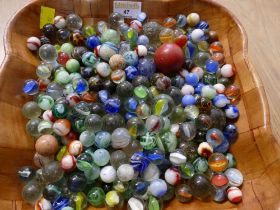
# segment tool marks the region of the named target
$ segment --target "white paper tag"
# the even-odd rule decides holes
[[[141,2],[129,1],[114,1],[113,6],[113,11],[116,12],[121,13],[124,17],[129,18],[137,18],[137,16],[140,12],[141,14],[141,8],[142,4]]]

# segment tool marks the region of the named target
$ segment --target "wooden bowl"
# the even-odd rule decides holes
[[[280,155],[279,146],[271,132],[268,107],[264,89],[254,69],[250,64],[247,57],[247,39],[243,28],[233,15],[223,7],[211,1],[197,0],[142,0],[143,4],[142,10],[146,12],[153,19],[161,20],[166,17],[182,13],[198,12],[202,18],[208,20],[212,29],[217,31],[225,50],[226,62],[234,65],[237,71],[236,83],[242,88],[242,99],[238,105],[241,115],[237,125],[240,132],[238,140],[230,149],[238,161],[238,167],[243,173],[245,179],[242,189],[244,201],[237,205],[232,204],[228,201],[222,204],[218,204],[214,202],[204,202],[196,200],[189,204],[181,204],[175,200],[168,204],[164,209],[229,209],[233,208],[248,209],[280,209]],[[32,209],[32,207],[21,200],[21,190],[22,186],[17,178],[16,172],[22,166],[32,164],[34,141],[26,134],[25,127],[26,120],[21,113],[21,106],[29,99],[22,94],[21,90],[24,80],[35,77],[35,68],[39,61],[37,56],[31,53],[26,47],[26,38],[33,35],[37,36],[41,34],[39,28],[40,6],[43,5],[55,8],[58,14],[66,15],[72,12],[78,13],[87,22],[92,22],[102,19],[107,19],[112,9],[112,0],[37,0],[31,2],[19,11],[8,24],[4,40],[5,44],[6,55],[0,71],[0,113],[1,118],[0,123],[0,209]]]

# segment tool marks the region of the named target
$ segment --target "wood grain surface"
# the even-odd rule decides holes
[[[144,0],[144,9],[155,18],[162,18],[166,15],[174,15],[179,12],[184,11],[190,12],[194,10],[200,12],[209,22],[212,28],[218,32],[220,39],[224,46],[226,61],[233,64],[238,70],[235,83],[241,86],[242,97],[238,106],[241,114],[239,121],[237,122],[240,132],[238,141],[232,145],[231,150],[234,154],[238,162],[238,167],[244,174],[244,183],[242,187],[243,197],[243,202],[237,205],[226,202],[220,205],[213,202],[207,202],[195,201],[188,205],[188,209],[279,209],[280,193],[280,180],[279,176],[280,166],[280,149],[273,136],[270,129],[269,112],[267,107],[264,87],[256,74],[255,70],[246,57],[246,46],[244,32],[237,21],[221,7],[209,3],[204,0],[189,0],[163,1],[154,3],[158,0]],[[0,70],[0,114],[2,118],[0,122],[0,209],[13,210],[21,209],[28,210],[33,208],[21,201],[19,181],[16,177],[16,170],[20,167],[31,162],[33,151],[33,144],[25,133],[22,123],[26,121],[20,113],[20,106],[28,99],[23,97],[19,87],[25,79],[34,76],[34,69],[38,61],[35,56],[28,51],[24,45],[26,39],[29,34],[39,35],[39,30],[34,26],[38,23],[39,7],[43,1],[48,6],[57,7],[61,15],[73,9],[83,17],[89,19],[89,14],[97,14],[93,10],[103,7],[105,9],[96,11],[98,15],[94,18],[107,17],[110,8],[112,8],[112,0],[97,0],[90,5],[89,0],[38,0],[24,8],[9,24],[6,38],[7,42],[6,46],[8,54]],[[277,30],[277,18],[272,16],[263,20],[260,16],[265,9],[269,3],[262,5],[261,1],[255,0],[255,6],[246,0],[215,0],[222,3],[228,7],[235,5],[234,14],[243,11],[240,19],[248,33],[251,52],[250,57],[263,81],[271,102],[276,101],[279,96],[274,88],[268,89],[269,85],[277,85],[277,68],[273,68],[277,61],[278,50],[273,51],[277,46],[275,31]],[[1,2],[2,17],[7,19],[5,8],[21,8],[24,1],[17,1],[11,0],[7,2]],[[174,200],[165,208],[182,210],[187,207]],[[277,104],[271,107],[272,117],[277,117]],[[275,27],[268,29],[260,23],[265,20],[266,25],[275,23]],[[277,2],[272,0],[271,9],[277,9]],[[255,42],[250,41],[250,35],[248,31],[250,29]],[[245,2],[252,6],[245,11]],[[248,29],[242,18],[246,18],[248,22]],[[258,5],[260,8],[254,12],[252,8]],[[259,16],[255,20],[251,15]],[[82,1],[83,5],[76,3]],[[272,53],[275,59],[271,59]],[[11,6],[6,6],[12,2]],[[275,42],[271,41],[275,37]],[[263,48],[262,44],[267,46]],[[259,48],[256,48],[257,43]]]
[[[280,17],[280,0],[271,0],[267,1],[261,0],[214,0],[214,1],[222,4],[236,15],[244,27],[248,37],[248,42],[249,50],[248,48],[249,59],[255,67],[264,85],[268,100],[269,108],[270,106],[271,123],[273,132],[280,143],[280,110],[279,106],[280,100],[280,71],[279,67],[280,55],[280,46],[279,37],[280,29],[279,25]]]
[[[271,124],[273,132],[278,141],[280,142],[280,110],[279,106],[280,100],[280,72],[279,68],[280,54],[280,46],[279,37],[280,29],[279,25],[280,17],[280,0],[271,0],[267,1],[261,0],[211,0],[220,3],[230,10],[240,21],[243,25],[248,36],[249,53],[249,59],[256,68],[257,71],[264,85],[267,96],[270,109],[271,120]],[[30,0],[0,0],[0,37],[3,37],[5,26],[11,16]],[[3,40],[0,43],[0,62],[3,60],[4,56]]]

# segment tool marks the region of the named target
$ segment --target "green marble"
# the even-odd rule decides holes
[[[54,77],[54,81],[62,85],[65,85],[71,82],[71,78],[69,73],[65,70],[57,70],[55,73]]]
[[[182,177],[186,179],[190,179],[195,173],[195,170],[192,164],[188,162],[185,162],[187,163],[181,165],[180,168],[181,173]]]
[[[54,100],[51,96],[45,95],[40,95],[39,97],[38,95],[37,102],[38,106],[43,110],[47,110],[52,108],[54,104]]]
[[[227,152],[226,157],[228,161],[228,168],[235,168],[237,164],[235,157],[230,153],[228,153]]]
[[[149,94],[149,89],[146,87],[142,85],[141,85],[139,86],[138,86],[134,88],[134,95],[138,100],[143,101],[141,100],[146,100],[148,98]]]
[[[79,133],[81,133],[86,130],[85,126],[84,125],[84,119],[79,119],[75,120],[72,126],[73,126],[74,131],[75,131]]]
[[[88,25],[87,25],[83,26],[83,27],[82,31],[84,36],[87,38],[91,36],[97,35],[96,34],[95,30],[92,26]]]
[[[148,210],[159,210],[161,209],[159,201],[154,197],[153,196],[149,196],[148,200],[148,204],[147,207],[148,205]]]
[[[166,153],[174,152],[177,146],[178,142],[176,136],[176,135],[169,131],[159,134],[159,138],[157,138],[157,145],[160,149]]]
[[[157,144],[156,141],[156,135],[152,134],[148,132],[149,133],[147,133],[144,135],[140,137],[140,143],[143,148],[147,150],[150,150],[154,148],[154,146],[155,148]]]
[[[52,108],[52,113],[54,117],[59,118],[64,118],[66,117],[68,112],[68,108],[66,104],[62,103],[57,103],[59,104],[55,104]]]
[[[76,207],[75,208],[75,210],[82,210],[86,209],[87,205],[87,199],[86,195],[82,192],[79,192],[77,193],[73,195],[72,194],[70,201],[71,199],[72,206]]]
[[[231,84],[233,83],[230,78],[229,78],[222,77],[218,79],[217,83],[221,83],[222,84],[226,87]]]
[[[78,72],[80,68],[80,66],[79,62],[75,59],[69,59],[66,64],[66,69],[70,72]]]
[[[203,80],[202,78],[203,83],[204,83],[208,85],[213,85],[217,84],[217,78],[215,74],[206,74],[203,76]]]
[[[102,43],[109,42],[111,42],[115,44],[116,45],[118,45],[120,42],[120,34],[116,31],[112,29],[110,29],[106,30],[106,31],[102,33],[101,40]]]
[[[88,201],[92,206],[97,207],[102,207],[104,205],[105,199],[105,193],[102,188],[98,187],[92,187],[94,188],[90,189],[87,195]]]
[[[193,165],[195,169],[196,173],[197,172],[203,173],[207,171],[208,167],[208,162],[205,158],[199,157],[193,162]]]

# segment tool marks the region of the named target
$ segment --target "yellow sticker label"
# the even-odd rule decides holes
[[[53,8],[52,8],[41,6],[40,21],[40,29],[42,29],[45,24],[49,23],[53,24],[54,22],[55,13],[55,9]]]

